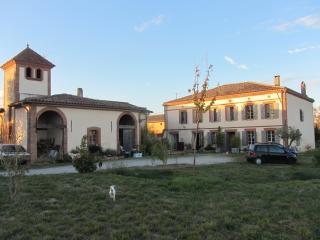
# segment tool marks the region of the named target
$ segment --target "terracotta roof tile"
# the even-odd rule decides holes
[[[3,65],[3,66],[7,63],[13,60],[17,62],[18,63],[32,64],[39,65],[46,67],[53,68],[55,65],[37,53],[33,50],[30,48],[28,47],[26,48],[4,64]]]
[[[48,96],[30,97],[23,100],[16,104],[21,104],[33,103],[41,105],[57,105],[62,107],[65,106],[79,108],[107,109],[118,110],[125,110],[143,112],[151,112],[145,108],[136,106],[126,102],[111,101],[105,100],[100,100],[77,96],[69,94],[55,94],[57,95]]]
[[[295,94],[296,96],[297,94],[301,97],[304,98],[309,101],[313,101],[314,100],[297,92],[288,88],[287,88],[280,86],[276,86],[258,83],[252,82],[243,82],[241,83],[237,83],[227,84],[213,88],[208,90],[207,94],[207,98],[220,97],[228,96],[231,95],[248,93],[255,92],[262,92],[266,91],[282,89],[287,89],[289,93],[290,92]],[[164,105],[184,101],[189,101],[193,99],[193,95],[189,95],[184,97],[169,101],[164,103]]]
[[[164,116],[164,114],[159,114],[155,115],[152,115],[148,116],[148,122],[163,122],[165,121]]]

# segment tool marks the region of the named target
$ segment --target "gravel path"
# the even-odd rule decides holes
[[[143,159],[124,159],[120,160],[116,160],[103,162],[103,166],[97,170],[102,170],[115,168],[128,167],[137,167],[154,166],[158,166],[163,164],[160,160]],[[54,174],[75,173],[77,172],[75,168],[71,165],[66,165],[68,166],[63,166],[53,167],[34,169],[30,169],[26,175]],[[218,155],[201,155],[197,156],[196,165],[206,165],[223,163],[232,162],[232,158],[228,156]],[[193,164],[193,157],[189,156],[181,157],[181,156],[176,158],[172,157],[168,159],[167,163],[168,165],[177,164],[189,164],[187,165]],[[0,172],[0,176],[5,176],[4,172]]]

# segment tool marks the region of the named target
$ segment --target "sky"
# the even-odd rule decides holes
[[[83,87],[85,97],[128,102],[147,108],[155,113],[163,113],[163,102],[187,95],[193,84],[195,66],[199,66],[203,79],[208,64],[213,65],[209,86],[214,87],[229,83],[251,81],[273,84],[273,75],[281,75],[281,84],[300,92],[300,82],[305,80],[308,95],[315,99],[315,106],[320,105],[320,1],[314,0],[279,0],[259,1],[253,0],[233,1],[229,0],[219,1],[208,0],[186,1],[179,0],[111,1],[62,0],[48,1],[33,0],[23,1],[14,0],[8,1],[0,0],[0,21],[2,25],[0,35],[0,63],[2,64],[24,49],[29,42],[30,47],[56,65],[52,72],[52,94],[65,93],[75,94],[78,87]],[[0,75],[0,95],[3,90],[3,71]]]

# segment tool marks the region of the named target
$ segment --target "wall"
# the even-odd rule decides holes
[[[15,86],[14,82],[16,77],[16,66],[15,64],[9,67],[4,70],[4,94],[3,99],[4,97],[3,105],[6,110],[7,110],[7,106],[11,103],[15,101]]]
[[[67,120],[67,126],[68,152],[80,145],[81,140],[83,136],[87,134],[87,128],[92,127],[101,127],[101,146],[105,149],[112,149],[117,150],[117,122],[119,117],[122,112],[118,111],[95,110],[87,109],[65,108],[61,108],[57,108],[62,111],[65,115]],[[140,138],[139,117],[139,113],[133,113],[136,119],[138,126],[137,133],[136,131],[138,142]],[[37,112],[38,112],[45,107],[37,107]]]
[[[268,128],[272,128],[276,129],[282,127],[283,123],[282,118],[282,107],[281,94],[271,93],[272,94],[257,95],[249,97],[242,97],[216,100],[212,108],[216,108],[221,109],[221,121],[217,122],[209,122],[209,112],[206,112],[203,116],[203,121],[200,125],[200,130],[204,131],[204,138],[207,139],[207,133],[213,130],[217,130],[219,126],[224,130],[236,130],[240,133],[246,129],[255,129],[257,134],[257,141],[262,142],[262,131],[264,131]],[[174,132],[179,132],[179,140],[190,144],[192,140],[192,133],[195,129],[196,125],[193,121],[192,111],[193,103],[173,106],[164,106],[165,118],[167,120],[166,131],[167,133]],[[279,115],[277,119],[261,119],[261,104],[267,103],[269,102],[273,102],[277,104],[279,108]],[[255,120],[242,120],[241,112],[247,103],[252,103],[257,105],[258,118]],[[225,107],[229,105],[233,105],[237,107],[237,121],[226,121]],[[187,124],[179,124],[179,110],[187,110],[188,114],[188,120]]]
[[[37,80],[34,80],[26,79],[25,74],[25,67],[20,66],[19,69],[19,84],[20,100],[21,100],[27,97],[41,95],[48,95],[48,82],[49,74],[48,70],[43,70],[42,73],[42,79],[41,81]],[[33,72],[33,76],[35,76],[35,68],[32,68]]]
[[[295,96],[291,94],[287,93],[287,106],[288,122],[288,126],[295,127],[295,128],[300,130],[302,134],[302,138],[298,147],[301,151],[305,150],[307,145],[308,145],[313,148],[315,148],[315,142],[313,116],[313,103],[312,103],[301,98]],[[302,123],[300,120],[300,109],[303,110],[304,116],[304,120]]]

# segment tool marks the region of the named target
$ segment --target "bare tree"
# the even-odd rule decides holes
[[[196,66],[195,70],[195,74],[193,88],[192,87],[193,97],[193,103],[195,107],[195,111],[196,115],[195,118],[196,128],[195,137],[193,140],[193,166],[194,172],[195,174],[196,156],[196,145],[198,137],[199,129],[199,125],[201,118],[202,114],[206,112],[211,108],[215,101],[215,97],[212,98],[211,101],[207,99],[208,85],[209,81],[211,72],[212,72],[212,65],[209,65],[204,79],[200,89],[199,88],[199,84],[200,70],[198,66]]]
[[[2,156],[0,160],[1,164],[5,170],[7,178],[8,176],[8,181],[9,193],[11,200],[15,201],[16,199],[17,192],[18,186],[18,180],[22,175],[23,177],[28,169],[27,168],[27,167],[21,164],[19,154],[21,150],[17,145],[15,150],[16,150],[13,155],[6,156]],[[15,131],[10,135],[12,136],[8,136],[8,142],[15,144],[21,145],[22,142],[24,137],[24,131],[22,122],[17,121],[15,124]]]

